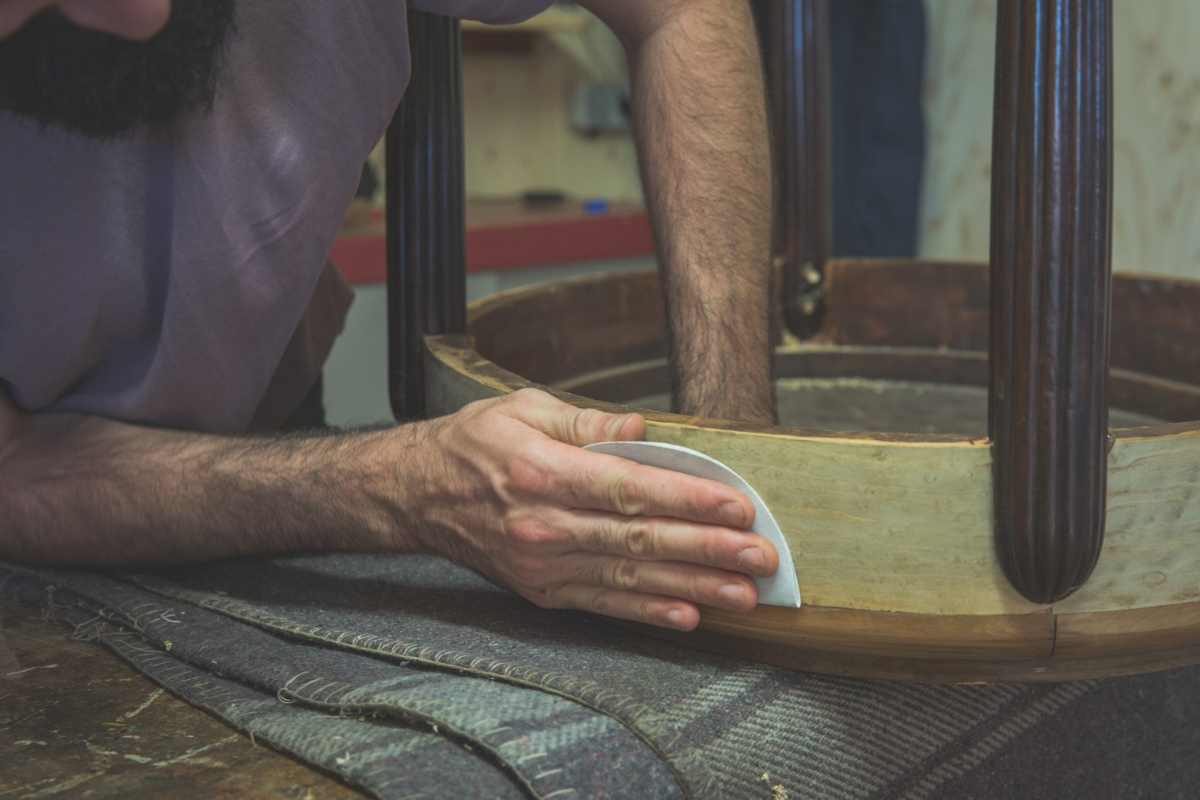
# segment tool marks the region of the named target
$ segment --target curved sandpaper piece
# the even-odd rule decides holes
[[[801,607],[801,597],[794,563],[788,546],[773,516],[755,490],[737,473],[722,463],[696,450],[671,444],[639,441],[619,441],[587,445],[584,449],[595,452],[625,458],[644,465],[671,470],[719,482],[741,492],[751,499],[755,508],[755,520],[750,530],[772,541],[778,553],[780,565],[775,575],[765,578],[754,578],[758,587],[760,604],[794,607]]]

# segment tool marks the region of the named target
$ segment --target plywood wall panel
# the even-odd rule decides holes
[[[1200,4],[1187,0],[1114,0],[1114,268],[1200,278],[1200,49],[1194,45],[1200,35]],[[922,257],[984,260],[987,256],[995,0],[925,0],[929,30],[926,60],[925,100],[929,149],[923,184],[919,251]]]
[[[591,138],[568,129],[568,111],[572,90],[580,83],[593,77],[558,45],[546,37],[539,37],[530,54],[475,53],[464,56],[463,75],[466,179],[468,196],[510,196],[532,188],[561,190],[580,198],[597,197],[612,200],[639,201],[641,197],[635,150],[630,134],[606,134]]]
[[[922,181],[918,253],[921,258],[961,260],[986,260],[988,247],[993,64],[996,0],[926,0],[927,33],[924,98],[927,140],[925,169]]]

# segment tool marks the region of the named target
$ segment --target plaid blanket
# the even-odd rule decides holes
[[[1198,670],[1186,669],[1152,676],[1048,685],[935,686],[866,681],[798,673],[680,648],[583,614],[542,610],[444,560],[414,556],[324,554],[227,562],[151,573],[111,575],[0,564],[0,591],[46,608],[193,704],[206,708],[234,726],[383,797],[694,798],[1192,797],[1200,786]]]

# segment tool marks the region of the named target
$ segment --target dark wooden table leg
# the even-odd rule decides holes
[[[1105,516],[1109,348],[1111,177],[1111,0],[1001,0],[998,15],[996,99],[993,145],[991,260],[991,367],[989,428],[994,450],[996,541],[999,558],[1012,585],[1030,600],[1047,604],[1071,593],[1085,582],[1100,555]]]
[[[784,316],[788,329],[799,338],[811,338],[820,328],[823,306],[821,295],[824,265],[830,256],[832,238],[831,121],[829,94],[829,41],[827,0],[770,0],[767,43],[770,68],[771,112],[779,193],[776,240],[776,263],[781,272]]]
[[[412,10],[408,16],[412,66],[412,79],[386,135],[386,212],[388,280],[389,384],[392,411],[399,420],[424,416],[423,336],[427,333],[459,333],[465,331],[465,243],[461,85],[461,46],[458,20]]]

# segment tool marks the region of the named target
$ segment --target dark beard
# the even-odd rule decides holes
[[[225,46],[235,26],[234,0],[174,0],[169,21],[157,35],[145,42],[132,41],[77,26],[55,11],[42,12],[0,44],[0,108],[31,118],[39,123],[102,138],[117,137],[142,126],[162,126],[193,110],[212,107]]]

